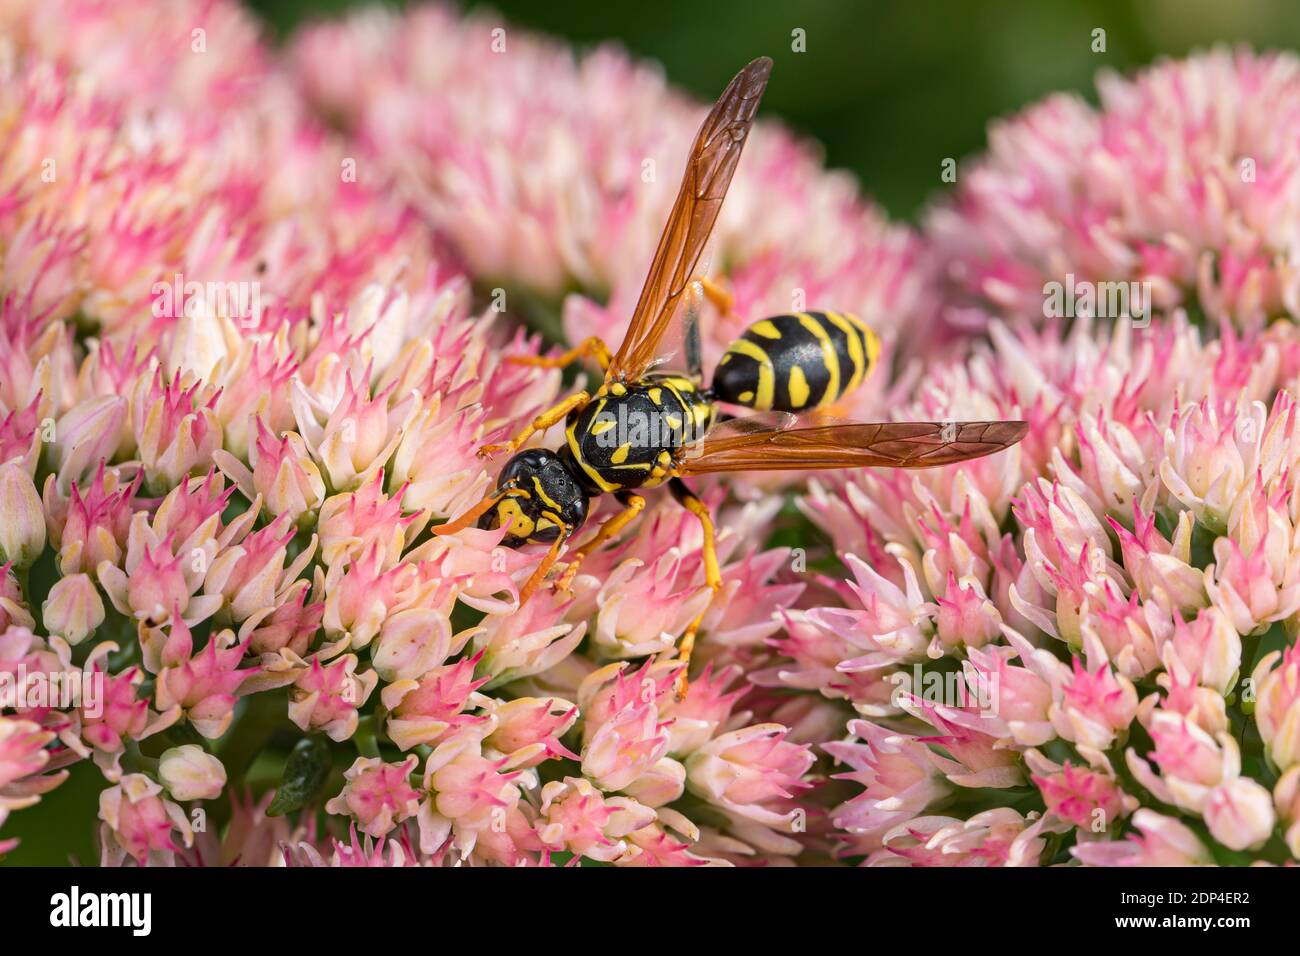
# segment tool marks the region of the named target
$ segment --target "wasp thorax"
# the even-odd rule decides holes
[[[503,543],[512,547],[527,542],[552,543],[560,533],[570,534],[584,522],[588,508],[587,494],[559,455],[544,449],[530,449],[514,455],[502,471],[498,480],[498,491],[506,494],[479,522],[479,528],[492,529],[509,525],[509,531]]]

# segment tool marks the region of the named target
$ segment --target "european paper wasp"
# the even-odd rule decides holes
[[[708,386],[703,383],[693,296],[726,296],[697,270],[771,72],[772,60],[760,57],[734,76],[696,135],[683,180],[624,339],[616,353],[594,336],[557,357],[520,356],[513,361],[558,368],[584,358],[597,361],[605,375],[597,391],[573,394],[541,414],[508,443],[481,447],[480,457],[516,452],[500,473],[495,490],[464,515],[433,530],[437,534],[452,533],[476,523],[485,529],[508,526],[505,544],[550,543],[549,551],[520,592],[525,601],[540,587],[587,516],[591,497],[612,493],[623,506],[583,544],[565,555],[566,567],[554,586],[566,590],[586,557],[629,525],[646,506],[638,490],[667,484],[670,492],[702,524],[705,582],[715,595],[722,585],[711,515],[682,478],[717,472],[883,467],[924,468],[980,457],[1013,446],[1027,431],[1023,421],[854,423],[828,419],[821,411],[861,384],[877,364],[881,346],[873,330],[852,314],[825,311],[780,315],[756,321],[728,348]],[[566,442],[559,450],[519,449],[535,434],[566,420]],[[677,645],[683,693],[691,654],[706,608],[690,624]],[[659,371],[670,329],[681,333],[684,372]],[[761,414],[734,418],[721,416],[716,402],[749,408]]]

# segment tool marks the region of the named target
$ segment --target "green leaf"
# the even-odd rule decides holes
[[[279,816],[299,810],[315,797],[327,779],[332,763],[332,754],[328,744],[322,737],[314,736],[301,739],[286,760],[280,785],[267,811],[267,816]]]

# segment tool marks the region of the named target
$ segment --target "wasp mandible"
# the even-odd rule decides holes
[[[591,497],[612,493],[623,507],[566,557],[566,566],[554,587],[567,590],[585,558],[625,528],[646,506],[638,490],[663,484],[702,524],[705,578],[713,595],[723,586],[708,507],[683,482],[685,476],[722,472],[880,467],[923,468],[976,458],[1013,446],[1027,431],[1021,421],[852,423],[829,419],[819,411],[857,387],[874,369],[881,349],[875,333],[855,315],[828,311],[778,315],[755,322],[726,351],[707,388],[702,380],[695,312],[687,303],[691,295],[726,296],[696,271],[744,146],[772,67],[770,58],[758,58],[732,79],[697,133],[676,200],[660,240],[627,333],[616,354],[595,336],[557,357],[514,357],[512,361],[557,368],[585,358],[597,361],[605,375],[594,395],[580,390],[541,414],[508,443],[481,447],[480,457],[517,451],[501,471],[495,490],[462,516],[432,530],[447,535],[476,523],[485,529],[508,525],[505,544],[550,543],[549,551],[519,594],[524,602],[544,583],[565,545],[586,520]],[[684,372],[660,371],[662,343],[676,324],[684,335]],[[530,437],[564,420],[566,442],[557,452],[538,448],[518,451]],[[707,606],[689,625],[677,646],[682,694],[695,638]],[[754,409],[758,415],[724,419],[717,402]]]

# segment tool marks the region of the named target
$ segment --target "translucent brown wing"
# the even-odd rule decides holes
[[[802,419],[786,412],[735,419],[721,423],[693,447],[689,447],[677,468],[683,475],[737,471],[838,469],[874,466],[910,468],[932,467],[980,457],[1008,448],[1021,440],[1028,429],[1023,421],[861,423]]]
[[[606,382],[631,382],[641,377],[650,366],[674,316],[706,244],[727,191],[772,68],[770,58],[755,59],[732,79],[697,133],[678,194],[663,233],[627,333],[606,374]]]

